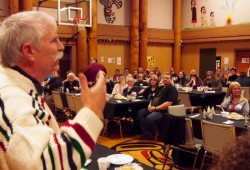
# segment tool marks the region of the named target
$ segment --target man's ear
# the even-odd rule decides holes
[[[34,53],[34,49],[30,43],[24,43],[22,47],[22,51],[23,55],[25,58],[26,59],[29,61],[34,61],[35,59]]]

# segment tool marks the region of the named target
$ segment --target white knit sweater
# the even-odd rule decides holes
[[[44,101],[41,95],[39,95],[32,81],[18,72],[12,69],[0,67],[0,169],[8,170],[9,169],[37,170],[42,169],[63,169],[67,170],[72,169],[80,169],[83,167],[85,160],[89,157],[93,150],[98,136],[103,126],[101,121],[89,108],[83,108],[79,111],[74,119],[65,123],[59,128],[53,115]]]

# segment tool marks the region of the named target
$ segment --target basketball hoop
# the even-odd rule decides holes
[[[88,19],[87,17],[82,18],[78,17],[74,17],[74,21],[73,19],[74,24],[76,24],[78,28],[79,33],[80,32],[84,30],[85,28],[86,23]]]

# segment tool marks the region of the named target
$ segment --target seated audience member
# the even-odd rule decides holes
[[[114,74],[113,77],[113,81],[118,82],[119,80],[119,75],[121,74],[119,69],[116,69]]]
[[[0,170],[28,170],[51,169],[81,169],[84,165],[85,161],[89,158],[94,149],[96,141],[103,127],[103,122],[99,119],[103,117],[103,110],[106,102],[105,77],[100,71],[97,82],[93,88],[88,89],[86,77],[81,72],[79,76],[81,84],[81,89],[84,93],[81,97],[83,106],[73,120],[64,123],[59,127],[54,116],[43,99],[43,90],[41,84],[44,79],[51,73],[59,70],[59,61],[63,56],[64,47],[57,35],[57,24],[53,17],[41,11],[27,11],[14,14],[2,21],[0,27],[0,102],[1,100],[0,121],[1,132],[0,139]]]
[[[137,79],[137,75],[139,74],[137,69],[136,71],[135,69],[133,76],[134,79]]]
[[[138,74],[137,76],[137,80],[134,85],[137,86],[148,86],[148,83],[144,81],[143,76],[143,74]]]
[[[48,95],[51,95],[53,90],[59,89],[63,84],[62,85],[62,80],[57,71],[53,71],[52,73],[52,77],[47,83],[45,86],[44,90],[45,94],[48,93]]]
[[[143,78],[144,76],[144,82],[148,82],[148,81],[150,77],[150,70],[148,69],[147,68],[144,72]]]
[[[69,73],[67,76],[67,81],[64,82],[64,92],[75,93],[76,93],[80,92],[79,82],[80,81],[76,80],[76,77],[74,73]]]
[[[202,82],[199,77],[195,74],[191,74],[190,77],[190,78],[189,82],[186,83],[186,87],[193,87],[194,89],[198,89],[196,88],[202,86]]]
[[[147,108],[140,109],[136,114],[137,121],[138,121],[143,134],[142,138],[145,139],[152,139],[155,134],[158,127],[159,121],[162,118],[163,114],[167,112],[167,110],[168,106],[177,104],[178,100],[178,92],[174,86],[172,86],[171,81],[172,81],[170,73],[164,73],[162,78],[164,86],[161,86],[159,91],[153,98],[149,104]]]
[[[132,74],[130,74],[129,69],[130,68],[126,68],[124,69],[124,73],[126,80],[128,77],[132,77]]]
[[[212,169],[213,170],[235,170],[239,169],[244,170],[249,170],[250,164],[250,151],[249,153],[250,147],[250,133],[244,133],[244,134],[238,137],[236,141],[237,141],[235,145],[230,145],[230,144],[225,148],[224,149],[219,158],[219,160]]]
[[[239,77],[234,81],[238,82],[241,86],[242,87],[250,87],[250,78],[248,78],[246,72],[240,72],[240,73]]]
[[[138,95],[142,95],[143,97],[143,98],[147,99],[151,99],[149,100],[153,99],[153,98],[158,91],[159,89],[159,80],[157,75],[153,74],[153,76],[152,74],[149,80],[149,87],[145,88],[147,89],[142,89],[138,94]]]
[[[235,81],[238,77],[238,75],[236,73],[236,69],[235,68],[231,68],[230,70],[230,74],[228,76],[228,81],[230,82]]]
[[[206,73],[206,77],[203,81],[203,86],[205,87],[202,87],[206,90],[210,90],[221,91],[222,89],[222,85],[221,80],[215,77],[211,71],[207,71]]]
[[[141,87],[139,86],[134,86],[134,79],[132,77],[128,77],[127,82],[128,86],[123,90],[123,96],[127,97],[125,96],[130,95],[134,92],[136,95],[136,97],[138,93],[141,89]]]
[[[222,74],[221,78],[222,86],[224,87],[228,87],[228,81],[227,83],[229,73],[227,72],[229,71],[224,71]]]
[[[241,114],[249,114],[249,104],[248,99],[242,97],[241,94],[241,87],[239,83],[237,82],[231,82],[228,88],[228,90],[226,96],[224,100],[221,104],[222,107],[226,110],[230,112],[235,112]]]
[[[158,67],[155,67],[154,70],[154,74],[158,76],[159,82],[161,79],[161,73]]]
[[[176,84],[177,84],[182,87],[186,87],[187,81],[186,76],[184,72],[180,71],[177,78],[174,82]]]
[[[139,67],[138,70],[138,74],[142,74],[143,76],[144,72],[144,69],[141,67]]]
[[[83,71],[83,72],[86,77],[87,78],[89,87],[91,87],[95,84],[96,80],[96,76],[97,74],[100,70],[104,72],[106,75],[107,73],[106,68],[101,64],[96,62],[96,61],[92,56],[90,59],[90,63]]]
[[[118,79],[119,81],[119,83],[115,84],[113,89],[112,94],[116,94],[114,95],[118,94],[123,95],[123,90],[128,87],[128,83],[127,85],[126,80],[124,74],[120,74]]]
[[[190,81],[190,77],[193,75],[196,75],[200,82],[202,82],[201,78],[197,76],[196,70],[194,69],[193,68],[190,72],[190,75],[186,75],[186,78],[188,82]]]
[[[221,73],[221,69],[219,68],[215,71],[215,75],[214,76],[219,79],[221,79],[221,75],[222,77]]]
[[[174,68],[172,67],[170,68],[170,72],[172,75],[172,80],[175,81],[178,77],[178,76],[175,72]]]
[[[54,111],[55,109],[52,93],[52,91],[58,90],[58,91],[60,90],[61,91],[60,87],[62,87],[63,83],[62,85],[62,80],[60,76],[59,76],[57,71],[53,71],[52,73],[52,77],[47,83],[44,88],[45,100],[45,101],[49,107],[51,111]]]

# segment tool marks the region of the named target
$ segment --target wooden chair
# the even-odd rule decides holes
[[[202,141],[198,139],[194,138],[192,122],[193,121],[189,118],[185,118],[185,142],[184,144],[176,145],[170,145],[166,153],[168,154],[170,149],[175,149],[179,150],[195,155],[194,161],[192,167],[192,169],[195,169],[195,167],[197,159],[199,153],[201,148],[202,148]],[[164,170],[165,164],[167,161],[167,154],[165,157],[163,168]]]
[[[76,110],[73,98],[73,94],[67,93],[66,92],[67,103],[68,101],[68,106],[71,111],[76,112]]]
[[[207,151],[208,152],[212,154],[213,161],[217,155],[217,158],[223,150],[223,148],[227,146],[229,144],[235,144],[236,142],[236,137],[235,128],[233,125],[229,125],[219,124],[203,120],[201,123],[202,130],[203,144],[205,152],[202,161],[201,168],[203,168],[204,160],[207,155]]]
[[[81,101],[81,97],[76,96],[72,96],[75,108],[76,114],[83,106]]]
[[[249,98],[250,92],[250,87],[241,87],[242,96],[246,98]]]
[[[67,93],[65,95],[67,100],[69,111],[68,113],[67,111],[67,118],[69,119],[73,119],[75,117],[76,113],[76,109],[73,97],[73,94]]]
[[[183,104],[179,105],[168,106],[168,113],[176,116],[181,116],[186,115],[186,112],[185,105]]]
[[[199,106],[192,106],[190,99],[189,94],[188,92],[180,91],[179,93],[178,91],[178,96],[180,100],[180,103],[178,104],[184,104],[185,106],[185,108],[186,110],[191,112],[192,113],[195,111],[193,110],[198,110],[198,112],[200,111],[201,107]]]
[[[54,103],[55,109],[54,113],[57,115],[55,115],[58,121],[61,122],[65,120],[65,113],[69,112],[69,108],[68,108],[65,106],[64,105],[62,100],[61,93],[57,91],[52,91],[52,95]],[[63,116],[62,117],[58,115],[60,114],[58,113],[63,113]]]

